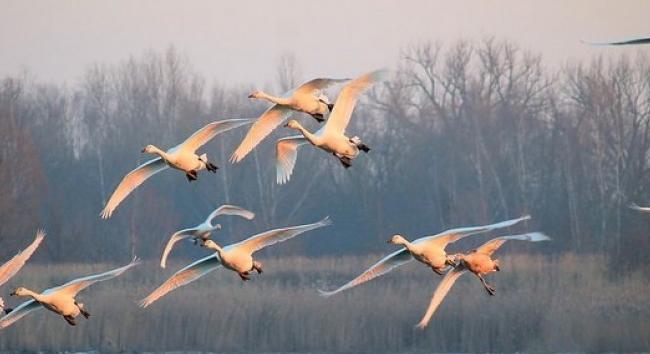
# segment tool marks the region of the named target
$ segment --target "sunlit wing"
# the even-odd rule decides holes
[[[504,236],[498,237],[488,241],[482,245],[477,249],[477,252],[486,254],[491,255],[506,242],[510,240],[518,240],[534,242],[545,241],[552,240],[548,236],[540,232],[532,232],[534,233],[529,233],[517,235]]]
[[[104,219],[110,218],[112,214],[119,204],[136,188],[150,177],[168,167],[164,160],[160,158],[156,158],[146,162],[135,169],[125,176],[115,190],[107,202],[105,207],[101,213],[101,217]]]
[[[39,229],[36,234],[35,238],[31,244],[25,249],[16,254],[12,259],[0,266],[0,286],[2,285],[19,272],[20,269],[24,266],[26,262],[32,255],[39,246],[43,240],[45,236],[45,230]]]
[[[294,95],[298,94],[303,95],[313,95],[317,91],[323,90],[333,85],[347,81],[351,79],[336,79],[322,78],[318,78],[309,81],[301,85],[294,90]]]
[[[145,298],[139,302],[139,306],[145,308],[175,289],[190,283],[193,281],[214,270],[221,266],[217,253],[204,258],[200,259],[181,269],[172,276]]]
[[[170,252],[176,243],[181,240],[186,239],[194,235],[197,230],[196,228],[188,228],[190,229],[185,229],[178,231],[171,236],[166,245],[162,254],[160,264],[161,268],[166,268],[166,261]]]
[[[239,216],[251,221],[255,217],[254,213],[246,209],[237,206],[225,204],[216,209],[206,218],[206,222],[212,222],[213,219],[218,216],[221,215]]]
[[[0,330],[8,327],[29,313],[33,311],[38,309],[43,308],[41,304],[32,299],[25,302],[21,304],[15,308],[9,313],[0,318]]]
[[[491,231],[497,229],[509,227],[526,220],[530,219],[530,215],[527,215],[522,217],[493,224],[478,226],[458,228],[447,230],[435,235],[421,238],[414,241],[414,243],[419,243],[426,242],[429,246],[444,249],[449,244],[468,236]]]
[[[585,43],[590,45],[599,46],[606,46],[610,45],[612,46],[633,45],[646,44],[650,44],[650,37],[640,37],[636,38],[623,39],[617,41],[597,42],[592,42],[582,41]]]
[[[276,182],[279,184],[283,184],[289,181],[296,163],[297,157],[297,151],[300,146],[308,143],[308,141],[302,134],[297,136],[292,136],[280,139],[276,142]]]
[[[240,248],[251,254],[261,249],[277,243],[285,241],[305,232],[327,226],[332,224],[332,223],[329,217],[325,217],[325,218],[315,223],[283,228],[267,231],[249,238],[232,246],[235,247]]]
[[[378,70],[361,76],[355,79],[343,87],[338,96],[335,102],[333,110],[330,115],[325,126],[325,133],[330,133],[343,134],[348,124],[354,108],[359,98],[360,94],[376,82],[383,79],[387,75],[387,71],[383,70]]]
[[[434,292],[429,305],[423,317],[420,321],[416,326],[417,328],[424,329],[428,324],[431,318],[435,312],[438,307],[458,278],[467,271],[466,269],[461,266],[459,266],[447,272],[439,284]]]
[[[330,296],[359,285],[385,274],[402,265],[406,264],[414,259],[406,248],[403,248],[390,254],[383,258],[354,279],[339,288],[332,291],[327,291],[319,290],[319,293],[323,296]]]
[[[635,203],[631,203],[627,206],[631,209],[643,212],[650,212],[650,207],[642,207]]]
[[[115,278],[140,263],[140,262],[137,258],[133,258],[131,262],[125,266],[102,273],[84,277],[73,280],[63,285],[43,291],[44,294],[49,294],[57,292],[73,297],[81,291],[94,284],[103,281]]]
[[[284,122],[286,121],[293,111],[291,108],[279,105],[276,104],[263,113],[251,127],[242,141],[230,157],[230,161],[233,163],[239,162],[263,140],[267,136],[275,129]]]
[[[225,120],[217,121],[208,124],[193,134],[181,144],[177,147],[183,150],[191,152],[195,152],[199,148],[205,144],[217,135],[232,129],[248,124],[252,123],[255,119],[229,119]]]

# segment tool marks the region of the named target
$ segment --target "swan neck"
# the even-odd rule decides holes
[[[270,95],[264,92],[260,92],[259,97],[261,99],[267,100],[268,101],[272,103],[283,105],[288,105],[290,102],[290,100],[286,98],[278,97]]]
[[[153,154],[157,155],[166,160],[167,160],[167,153],[159,148],[154,146],[153,149]]]
[[[28,289],[25,289],[25,295],[21,295],[23,296],[27,296],[32,298],[37,301],[40,301],[41,295],[41,294],[35,292]]]
[[[302,125],[298,124],[296,129],[299,130],[306,139],[313,143],[315,143],[316,139],[316,136],[310,132],[305,128]]]

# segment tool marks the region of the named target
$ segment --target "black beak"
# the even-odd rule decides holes
[[[253,94],[249,94],[248,97],[249,98],[254,98]]]
[[[387,240],[386,243],[391,243],[391,240]]]
[[[284,127],[289,127],[289,124],[287,123],[282,126]]]
[[[143,148],[141,151],[141,153],[145,153],[145,149]]]
[[[10,296],[16,296],[16,292],[15,291],[11,293],[10,292]]]

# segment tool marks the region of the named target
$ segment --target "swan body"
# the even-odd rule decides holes
[[[228,120],[216,121],[208,124],[193,134],[182,143],[165,151],[153,145],[147,145],[141,152],[159,156],[144,163],[125,176],[112,194],[101,213],[103,219],[109,218],[120,203],[136,188],[150,177],[157,173],[170,167],[185,172],[186,176],[190,182],[198,178],[198,171],[205,169],[215,173],[218,167],[209,162],[206,154],[197,155],[195,151],[201,147],[217,135],[243,125],[252,123],[253,119],[230,119]]]
[[[530,219],[530,215],[489,225],[467,227],[451,229],[435,235],[420,238],[411,242],[407,240],[401,235],[397,234],[386,242],[403,246],[403,248],[392,253],[383,258],[354,279],[339,288],[332,291],[327,291],[319,290],[320,294],[324,296],[330,296],[359,285],[385,274],[400,266],[408,263],[415,259],[429,267],[437,274],[444,275],[443,271],[453,264],[453,258],[445,252],[446,246],[465,237],[515,225],[520,222]]]
[[[492,254],[506,242],[509,240],[518,240],[534,242],[545,241],[551,240],[548,236],[539,232],[518,235],[504,236],[491,239],[478,248],[466,254],[457,254],[453,256],[451,262],[455,267],[447,273],[436,289],[433,295],[429,305],[423,317],[416,327],[422,329],[426,327],[438,307],[453,285],[460,276],[468,271],[476,275],[490,296],[495,294],[495,289],[485,281],[484,276],[496,271],[500,271],[499,261],[492,258]]]
[[[252,212],[234,205],[226,205],[221,206],[216,209],[200,224],[192,228],[180,230],[173,234],[168,241],[162,255],[160,265],[162,268],[166,268],[166,260],[173,247],[178,241],[189,238],[193,238],[196,244],[199,240],[202,244],[210,238],[212,232],[221,228],[221,224],[213,224],[213,219],[220,215],[233,215],[242,217],[248,220],[252,220],[256,214]]]
[[[77,302],[75,298],[78,293],[88,287],[98,282],[108,280],[120,275],[138,264],[138,260],[134,258],[130,263],[125,266],[103,273],[80,278],[71,281],[63,285],[54,288],[48,289],[40,293],[28,289],[24,287],[17,288],[11,295],[13,296],[30,297],[31,299],[23,303],[7,314],[0,319],[0,329],[8,327],[29,313],[40,308],[45,308],[61,316],[71,325],[76,325],[75,318],[81,314],[87,319],[90,315],[82,304]]]
[[[271,230],[258,234],[238,243],[222,247],[210,239],[204,241],[203,246],[214,251],[212,255],[199,259],[178,271],[139,303],[141,307],[145,308],[175,289],[190,283],[222,266],[237,273],[245,281],[250,279],[250,272],[255,270],[258,274],[262,274],[262,264],[254,259],[253,255],[257,251],[274,244],[288,240],[305,232],[323,227],[331,224],[331,220],[327,217],[315,223]]]
[[[383,70],[379,70],[360,76],[344,86],[338,96],[332,112],[324,126],[315,133],[310,132],[295,120],[291,120],[284,126],[299,131],[301,135],[284,138],[277,141],[276,146],[276,180],[278,184],[283,184],[289,181],[293,171],[297,157],[297,149],[304,144],[308,143],[336,156],[346,168],[351,166],[352,159],[356,158],[361,150],[367,153],[370,149],[363,143],[359,137],[348,137],[345,132],[355,106],[361,93],[385,76],[387,72]]]
[[[274,130],[288,119],[293,112],[297,111],[309,114],[321,123],[324,119],[324,115],[331,110],[333,106],[329,102],[328,98],[321,91],[337,83],[348,81],[348,79],[337,79],[319,78],[307,82],[295,89],[289,91],[281,97],[273,96],[259,90],[252,93],[247,97],[265,100],[274,104],[265,111],[255,122],[249,130],[243,140],[230,157],[231,163],[237,163],[244,159],[260,142]]]

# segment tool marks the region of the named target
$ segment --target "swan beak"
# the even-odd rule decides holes
[[[252,93],[248,95],[248,98],[254,98],[254,96]]]
[[[284,127],[289,127],[289,124],[287,123],[282,126]]]
[[[10,296],[16,296],[17,295],[15,291],[11,293],[10,292]]]
[[[145,153],[146,151],[145,150],[147,149],[143,148],[141,151],[141,153]]]
[[[385,242],[390,244],[391,242],[391,240],[390,239]]]

